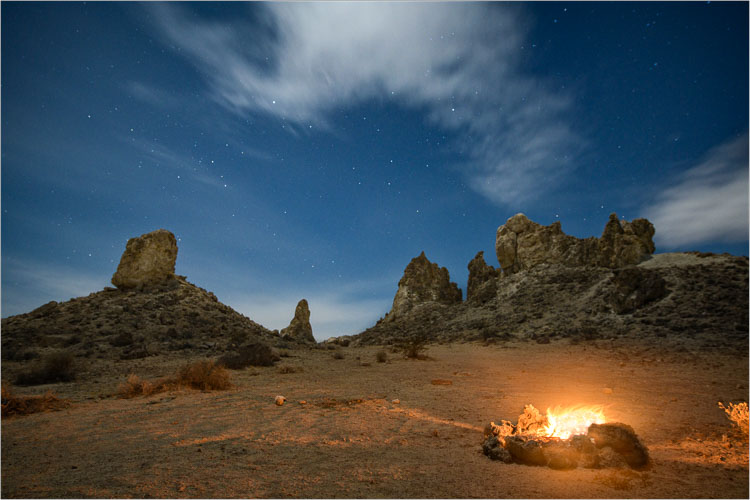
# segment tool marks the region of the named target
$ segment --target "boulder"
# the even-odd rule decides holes
[[[628,465],[633,468],[640,468],[648,464],[649,458],[647,449],[641,442],[631,426],[620,423],[606,423],[604,424],[592,424],[588,429],[587,435],[593,442],[597,448],[602,448],[609,447],[615,452],[622,456]]]
[[[296,307],[294,316],[288,327],[281,330],[280,334],[282,338],[288,338],[292,340],[308,342],[315,342],[310,321],[310,312],[307,300],[303,299],[298,302]]]
[[[500,275],[500,271],[489,265],[485,262],[482,250],[468,263],[469,276],[467,286],[467,301],[472,303],[481,304],[493,299],[496,295],[497,291],[497,279]]]
[[[129,239],[116,271],[112,277],[111,283],[120,289],[142,288],[144,286],[166,283],[175,279],[175,264],[178,250],[175,236],[169,231],[161,229],[140,236]]]
[[[506,223],[498,228],[496,236],[496,254],[503,271],[508,274],[530,269],[542,264],[560,264],[571,267],[588,266],[615,268],[637,264],[655,250],[653,242],[654,227],[647,219],[636,219],[631,222],[617,220],[617,214],[611,214],[601,238],[592,237],[581,239],[568,235],[563,232],[559,221],[547,226],[543,226],[530,220],[523,214],[519,213],[508,219]]]
[[[430,262],[423,253],[411,260],[398,284],[398,289],[394,298],[392,309],[385,319],[392,320],[412,310],[415,306],[430,302],[449,305],[462,302],[462,293],[455,283],[451,282],[448,270],[444,267],[440,267],[435,263]]]
[[[623,314],[632,312],[646,304],[663,298],[667,294],[666,282],[656,270],[646,269],[639,267],[632,266],[616,270],[610,280],[614,287],[608,298],[614,312],[618,314]]]

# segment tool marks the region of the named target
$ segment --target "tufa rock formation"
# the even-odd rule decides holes
[[[178,250],[175,237],[170,231],[161,229],[129,239],[117,269],[111,280],[112,284],[121,289],[143,288],[144,286],[158,284],[174,279],[175,265]]]
[[[267,329],[222,303],[211,293],[188,282],[184,276],[174,276],[174,270],[177,248],[174,236],[169,231],[159,230],[128,241],[127,246],[112,280],[119,288],[107,287],[101,291],[60,303],[53,301],[30,312],[2,319],[2,360],[24,362],[62,349],[78,358],[108,360],[107,369],[111,369],[111,360],[131,360],[155,355],[208,356],[237,352],[239,346],[263,343],[274,343],[280,346],[290,347]]]
[[[282,338],[287,338],[292,340],[308,342],[315,342],[312,330],[312,327],[309,320],[310,316],[310,311],[306,299],[301,299],[298,303],[296,307],[294,316],[288,327],[281,330],[280,334]]]
[[[530,220],[523,214],[519,213],[508,219],[506,223],[498,228],[496,238],[496,251],[498,260],[504,272],[508,274],[532,268],[541,264],[561,264],[569,267],[590,266],[614,268],[637,264],[655,250],[653,242],[654,227],[647,219],[636,219],[631,222],[619,221],[616,214],[612,213],[600,239],[593,237],[582,239],[567,235],[563,232],[559,221],[545,227]]]
[[[467,302],[482,304],[495,297],[497,290],[497,280],[501,275],[501,270],[497,270],[485,262],[482,250],[468,263],[469,276],[467,286]]]
[[[406,314],[417,306],[426,303],[435,303],[448,305],[462,302],[462,293],[455,283],[451,282],[448,270],[444,267],[440,267],[435,263],[429,262],[423,251],[419,256],[412,259],[405,269],[404,274],[398,284],[398,289],[394,297],[392,309],[385,318],[390,321]]]
[[[449,284],[448,271],[431,263],[422,255],[411,262],[399,284],[392,311],[382,320],[359,334],[346,339],[353,345],[398,344],[405,338],[417,338],[440,342],[476,340],[490,343],[523,340],[546,344],[559,339],[591,343],[605,339],[609,342],[649,342],[683,351],[709,348],[734,352],[748,349],[748,258],[706,253],[672,253],[648,255],[653,252],[653,225],[642,218],[629,223],[611,216],[601,238],[578,239],[562,233],[559,223],[543,227],[518,214],[498,230],[498,252],[504,271],[496,270],[485,263],[481,251],[469,264],[469,279],[466,302],[461,302],[456,285]],[[437,301],[439,289],[449,300]]]

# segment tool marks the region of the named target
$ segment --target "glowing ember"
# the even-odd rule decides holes
[[[591,424],[602,424],[606,421],[601,407],[597,406],[576,406],[563,408],[559,407],[547,410],[547,422],[543,435],[546,437],[556,437],[562,439],[567,439],[572,436],[585,434]]]

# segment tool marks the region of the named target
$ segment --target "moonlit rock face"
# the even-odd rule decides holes
[[[301,299],[298,303],[295,309],[295,314],[288,327],[281,330],[280,335],[295,340],[309,342],[315,342],[315,340],[310,322],[310,312],[308,303],[305,299]]]
[[[467,286],[467,301],[474,303],[484,303],[491,299],[496,295],[497,289],[497,279],[500,275],[499,271],[485,262],[483,255],[484,251],[480,251],[468,265],[469,274]]]
[[[496,254],[503,271],[508,274],[533,268],[541,264],[560,264],[573,267],[588,266],[615,268],[637,264],[656,249],[653,243],[654,227],[647,219],[636,219],[631,222],[618,219],[616,214],[612,213],[600,238],[593,237],[581,239],[566,234],[562,231],[560,221],[544,227],[530,220],[523,214],[519,213],[508,219],[506,223],[498,228],[496,239]]]
[[[137,288],[142,286],[163,283],[174,278],[177,249],[176,238],[169,230],[160,229],[128,240],[126,247],[117,269],[112,278],[111,283],[121,289]]]
[[[450,277],[447,269],[429,261],[423,252],[408,264],[398,285],[398,289],[393,301],[392,309],[388,316],[391,320],[406,313],[418,305],[428,302],[435,302],[443,304],[451,304],[460,303],[462,299],[462,294],[456,283],[450,282]]]

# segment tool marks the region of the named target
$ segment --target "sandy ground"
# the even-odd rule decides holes
[[[336,359],[326,350],[293,351],[276,366],[232,372],[234,389],[216,392],[180,391],[126,400],[107,397],[130,369],[143,376],[168,375],[181,361],[150,358],[113,366],[111,379],[52,386],[56,393],[75,401],[68,410],[2,419],[2,497],[421,497],[684,498],[697,497],[748,498],[748,447],[717,405],[717,401],[748,400],[748,353],[733,355],[669,354],[652,349],[568,344],[562,341],[546,345],[523,343],[487,346],[468,344],[433,346],[428,351],[432,361],[405,360],[390,352],[388,363],[376,363],[377,348],[341,348],[344,359]],[[543,409],[554,405],[605,404],[608,420],[631,424],[649,449],[653,463],[647,470],[616,469],[557,471],[546,468],[493,462],[482,454],[483,428],[490,420],[515,420],[527,402]],[[289,398],[283,407],[273,404],[276,394]],[[433,385],[432,380],[451,380],[451,385]],[[47,386],[18,392],[41,393]],[[292,367],[298,371],[283,374],[280,367]]]

